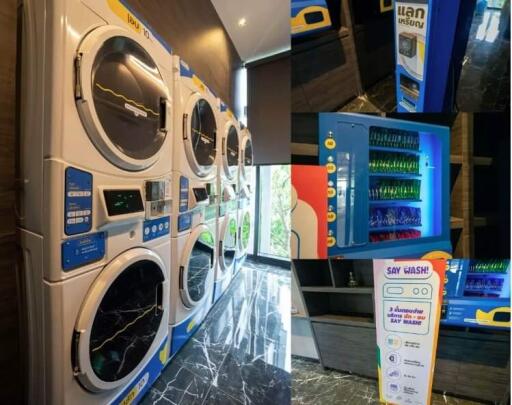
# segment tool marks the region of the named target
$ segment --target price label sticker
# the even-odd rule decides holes
[[[325,144],[324,142],[326,148],[331,150],[335,148],[336,146],[336,141],[332,138],[328,138],[327,140],[326,138]]]

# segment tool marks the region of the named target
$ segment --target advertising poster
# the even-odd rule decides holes
[[[406,72],[416,79],[422,82],[424,74],[425,53],[427,33],[429,8],[427,0],[396,1],[396,6],[395,19],[396,35],[397,65],[402,66]]]
[[[292,165],[291,173],[292,187],[292,208],[291,219],[292,224],[291,241],[291,257],[299,259],[318,259],[327,258],[327,171],[325,166]]]
[[[374,260],[375,315],[378,351],[379,393],[381,402],[399,405],[423,405],[430,404],[430,400],[435,362],[446,264],[446,260]]]

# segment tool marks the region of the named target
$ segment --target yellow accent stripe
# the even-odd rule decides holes
[[[155,116],[159,116],[160,114],[145,106],[144,105],[137,102],[128,98],[121,94],[116,93],[116,92],[111,89],[104,87],[98,83],[96,83],[96,86],[105,92],[110,93],[115,96],[119,98],[121,98],[127,102],[132,104],[140,108],[155,115]]]
[[[119,0],[106,0],[111,10],[119,17],[130,27],[137,33],[141,33],[142,24],[134,15],[127,10],[125,6],[120,3]]]
[[[305,32],[330,26],[332,23],[330,17],[329,11],[326,7],[318,6],[310,6],[301,10],[296,16],[291,18],[291,30],[293,34],[296,34]],[[320,12],[323,16],[323,20],[316,23],[307,24],[305,16],[310,13],[317,13]]]

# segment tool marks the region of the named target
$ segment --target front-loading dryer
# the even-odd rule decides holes
[[[214,274],[216,263],[216,206],[213,205],[196,209],[192,212],[192,221],[189,231],[171,239],[172,249],[172,269],[170,299],[169,333],[171,342],[171,356],[174,356],[196,331],[208,313],[212,305]]]
[[[187,225],[191,218],[185,213],[199,207],[215,203],[217,199],[217,171],[218,103],[217,99],[212,92],[196,75],[184,61],[177,56],[173,56],[174,92],[175,96],[174,115],[176,134],[174,141],[173,166],[174,194],[180,199],[173,206],[173,217],[178,219],[172,227],[172,235],[176,236],[187,231]]]
[[[231,282],[234,268],[237,245],[238,219],[238,186],[240,143],[240,128],[237,119],[226,104],[219,100],[220,109],[219,113],[220,133],[220,150],[218,154],[218,176],[217,181],[219,193],[219,215],[217,221],[218,261],[215,271],[215,279],[213,299],[214,303],[221,297]]]
[[[22,5],[21,153],[20,230],[24,260],[22,276],[28,323],[28,362],[27,403],[64,404],[117,403],[138,400],[156,379],[168,357],[168,334],[170,267],[170,199],[172,164],[172,102],[173,80],[169,49],[119,0],[25,0]]]

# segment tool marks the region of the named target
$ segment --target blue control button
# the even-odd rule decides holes
[[[92,174],[72,167],[68,167],[65,172],[65,208],[64,213],[65,235],[74,235],[89,232],[92,228],[92,212],[93,190],[93,178]]]
[[[188,209],[189,185],[189,179],[181,175],[180,180],[179,205],[179,212],[186,212]]]
[[[156,219],[144,221],[143,226],[143,243],[169,234],[170,228],[170,217],[165,217]]]
[[[61,253],[62,267],[65,272],[100,260],[105,256],[105,248],[106,232],[100,232],[67,240],[62,243],[62,249]]]

